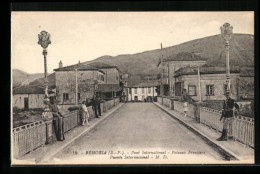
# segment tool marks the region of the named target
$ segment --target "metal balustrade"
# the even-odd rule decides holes
[[[13,153],[14,157],[22,156],[23,155],[31,151],[40,146],[45,144],[46,140],[46,127],[45,122],[41,120],[42,121],[39,121],[24,125],[13,129]]]
[[[254,120],[255,119],[242,116],[234,116],[234,120],[232,124],[232,127],[230,127],[229,132],[229,136],[231,136],[232,135],[234,139],[238,141],[251,147],[254,147]],[[221,111],[218,111],[213,109],[202,107],[200,109],[200,122],[215,129],[221,132],[223,127],[223,122],[222,122],[219,120],[221,116]]]
[[[74,111],[70,113],[64,115],[64,131],[65,133],[72,129],[80,124],[79,112],[78,111]]]
[[[43,120],[39,121],[38,121],[18,127],[14,128],[13,131],[13,137],[12,135],[13,141],[13,157],[17,158],[43,145],[45,145],[46,141],[46,126],[45,122]],[[65,133],[79,125],[80,125],[80,122],[79,111],[74,111],[63,115],[64,117],[64,131]],[[102,113],[107,111],[116,105],[120,103],[119,98],[116,98],[116,99],[108,101],[101,103],[101,109]],[[88,110],[90,115],[90,119],[94,117],[94,112],[91,105],[90,107],[89,105]]]
[[[229,136],[233,136],[234,140],[238,141],[253,148],[254,148],[254,140],[255,136],[254,127],[254,120],[255,119],[242,116],[234,116],[234,119],[232,123],[232,126],[230,126],[228,133]],[[187,116],[188,116],[194,119],[197,117],[199,117],[201,123],[210,127],[220,132],[222,131],[223,127],[223,121],[219,120],[221,116],[222,112],[220,111],[209,108],[203,107],[198,107],[199,111],[199,115],[196,115],[196,106],[190,103],[188,103],[188,111]],[[163,97],[158,96],[157,98],[157,102],[169,108],[170,108],[170,99]],[[183,114],[183,102],[178,101],[174,101],[174,110],[182,114]]]

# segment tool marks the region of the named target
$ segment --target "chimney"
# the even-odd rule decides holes
[[[59,63],[59,68],[62,68],[63,66],[62,61],[61,63],[61,59]]]

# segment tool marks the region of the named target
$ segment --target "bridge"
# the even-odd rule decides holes
[[[200,108],[200,122],[189,112],[186,118],[178,108],[182,105],[175,102],[173,111],[170,101],[162,98],[158,98],[158,102],[150,103],[119,103],[110,109],[103,113],[103,116],[99,118],[93,118],[90,122],[91,126],[77,126],[67,132],[65,141],[44,145],[26,154],[12,160],[17,163],[60,164],[211,164],[222,163],[226,164],[231,163],[254,163],[254,142],[250,142],[250,136],[253,136],[254,131],[250,126],[251,120],[245,120],[239,124],[248,123],[246,129],[243,128],[243,132],[251,131],[251,134],[242,134],[247,137],[247,141],[243,141],[242,137],[237,137],[239,133],[233,132],[237,138],[222,143],[215,140],[221,135],[217,127],[214,127],[214,119],[208,120],[205,119],[205,113],[213,118],[214,114],[219,117],[218,112],[210,110],[206,108]],[[195,109],[189,106],[189,110]]]

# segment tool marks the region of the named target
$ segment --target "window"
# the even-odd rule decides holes
[[[63,93],[63,99],[64,101],[69,100],[69,94],[67,93]]]
[[[188,95],[192,96],[196,96],[196,86],[194,85],[195,86],[191,85],[189,86],[188,87]]]
[[[134,88],[134,93],[137,94],[137,88]]]
[[[142,93],[144,93],[144,88],[142,88]]]
[[[148,91],[148,93],[151,93],[151,88],[149,86]]]
[[[81,98],[81,97],[80,93],[78,93],[77,98],[79,101]]]
[[[206,95],[210,95],[208,96],[213,95],[214,95],[214,85],[206,85]]]
[[[128,88],[129,92],[129,94],[132,94],[132,88]]]
[[[102,74],[98,74],[98,80],[104,81],[104,75]]]

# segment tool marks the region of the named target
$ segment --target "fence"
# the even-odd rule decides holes
[[[44,121],[39,121],[32,123],[21,126],[13,129],[13,152],[15,157],[17,156],[21,156],[31,151],[40,146],[45,144],[46,140],[46,126]]]
[[[163,104],[163,100],[162,102],[163,98],[159,96],[157,96],[157,101],[158,103]]]
[[[187,116],[197,120],[197,121],[206,125],[216,130],[221,132],[223,127],[223,123],[219,120],[221,116],[221,111],[216,110],[205,107],[201,107],[204,105],[195,104],[195,105],[188,103],[188,111]],[[229,135],[230,136],[232,135],[234,139],[242,143],[254,148],[254,120],[255,119],[241,116],[235,116],[234,119],[232,126],[230,126]],[[180,113],[183,113],[183,102],[177,101],[174,100],[174,110]],[[170,99],[163,97],[157,97],[159,103],[169,108],[170,107],[169,103]]]
[[[46,142],[46,134],[47,130],[45,122],[42,120],[40,121],[39,121],[24,125],[13,129],[13,155],[14,157],[18,157],[23,155],[45,144]],[[80,124],[79,111],[77,110],[78,111],[74,111],[64,114],[64,131],[65,133],[74,128]],[[101,111],[102,113],[107,111],[118,104],[119,104],[119,98],[117,98],[112,100],[101,103]],[[91,106],[88,109],[90,116],[91,120],[94,116],[94,112]],[[55,134],[53,130],[53,134],[55,137]]]
[[[170,108],[171,106],[171,99],[167,98],[163,98],[163,105]]]
[[[175,101],[174,102],[174,110],[175,110],[180,113],[183,113],[183,102]]]
[[[73,111],[73,112],[65,114],[64,117],[64,132],[67,132],[75,127],[79,125],[80,121],[80,120],[79,116],[78,111]]]
[[[242,142],[242,143],[254,148],[254,119],[241,116],[235,116],[232,125],[229,129],[229,135],[232,135],[235,140]],[[216,110],[203,107],[201,108],[200,109],[200,122],[211,127],[217,130],[218,131],[222,131],[223,126],[223,122],[220,121],[221,112]]]

